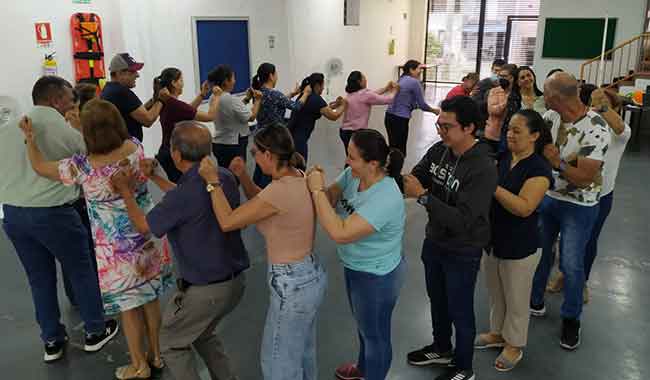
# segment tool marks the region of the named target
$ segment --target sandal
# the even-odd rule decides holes
[[[116,379],[121,380],[144,379],[149,379],[151,376],[151,370],[148,365],[145,367],[136,370],[132,365],[126,365],[116,369],[115,374]]]
[[[511,361],[504,356],[503,352],[499,355],[495,361],[495,369],[500,372],[506,372],[510,371],[515,368],[518,363],[522,360],[523,356],[523,350],[520,350],[519,354],[515,360]]]
[[[500,348],[505,347],[506,343],[504,340],[499,341],[490,341],[484,337],[488,336],[494,336],[491,334],[480,334],[476,336],[474,343],[474,348],[479,350],[493,348]]]

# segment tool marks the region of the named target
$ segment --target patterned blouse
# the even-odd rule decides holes
[[[86,155],[78,154],[70,158],[59,161],[59,175],[64,185],[81,185],[85,195],[95,248],[100,288],[102,295],[105,313],[111,315],[135,308],[155,300],[172,284],[171,261],[166,241],[157,241],[150,235],[143,235],[137,232],[130,221],[124,201],[111,187],[110,178],[121,166],[127,163],[137,170],[136,188],[135,193],[138,206],[146,212],[152,208],[152,199],[146,185],[147,180],[139,170],[139,163],[144,157],[144,151],[141,143],[136,138],[130,140],[138,146],[136,151],[120,162],[97,168],[92,167]]]
[[[263,94],[261,106],[257,116],[258,128],[264,127],[279,122],[284,123],[284,116],[287,108],[293,111],[299,110],[302,106],[301,102],[292,100],[278,90],[262,87],[260,90]]]

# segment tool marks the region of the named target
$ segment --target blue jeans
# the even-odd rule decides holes
[[[456,333],[456,347],[454,357],[454,362],[457,368],[463,370],[472,369],[475,336],[476,332],[474,308],[474,293],[482,252],[481,248],[465,248],[454,250],[439,245],[425,237],[422,250],[422,260],[424,264],[427,293],[430,300],[434,345],[439,352],[447,352],[452,350],[452,323]]]
[[[599,210],[597,219],[592,230],[591,237],[588,242],[587,245],[585,257],[585,281],[589,280],[591,270],[597,254],[597,247],[599,236],[606,220],[612,208],[614,191],[600,198],[599,205]]]
[[[539,207],[540,230],[542,246],[542,256],[534,277],[531,301],[532,305],[542,305],[544,301],[544,295],[549,275],[555,258],[552,248],[560,232],[560,262],[559,269],[564,275],[564,301],[561,308],[561,317],[567,319],[580,319],[583,303],[583,290],[585,282],[585,269],[584,264],[586,247],[591,236],[591,232],[598,215],[599,209],[598,205],[592,206],[583,206],[545,196]]]
[[[391,272],[385,275],[377,275],[345,268],[345,275],[346,287],[351,309],[358,326],[358,333],[360,344],[360,350],[357,363],[357,367],[364,375],[365,380],[384,380],[390,368],[392,359],[391,327],[392,315],[395,306],[404,280],[406,265],[403,258],[399,265]]]
[[[59,261],[64,272],[68,274],[79,309],[87,333],[102,333],[105,328],[102,302],[96,273],[91,263],[88,241],[88,235],[79,215],[72,206],[65,206],[45,208],[28,208],[3,205],[4,217],[3,228],[11,241],[28,277],[36,313],[36,318],[41,330],[41,340],[46,341],[62,341],[66,335],[65,327],[60,323],[60,313],[57,295],[57,277],[55,259]]]
[[[301,262],[289,264],[271,264],[269,270],[270,302],[264,329],[261,353],[261,364],[264,380],[317,380],[316,335],[317,310],[323,301],[327,285],[327,274],[314,255],[309,255]]]
[[[81,198],[72,205],[79,214],[81,221],[87,232],[88,236],[88,240],[90,260],[95,276],[98,282],[97,271],[97,265],[94,247],[94,242],[92,238],[92,233],[85,199]],[[69,277],[71,277],[62,270],[62,275],[64,284],[64,288],[66,295],[73,306],[78,307],[78,303],[75,298],[72,283]]]

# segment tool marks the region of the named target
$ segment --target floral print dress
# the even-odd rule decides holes
[[[129,164],[136,169],[137,174],[135,196],[139,207],[146,213],[154,206],[146,185],[147,180],[139,170],[139,163],[144,157],[144,151],[140,142],[132,137],[133,142],[138,146],[137,150],[121,162],[93,169],[86,154],[77,154],[70,158],[59,161],[59,172],[61,180],[67,185],[81,185],[85,195],[95,248],[100,288],[102,295],[105,314],[110,315],[133,309],[155,300],[172,284],[171,261],[166,241],[155,241],[152,235],[143,235],[136,231],[129,218],[124,201],[111,187],[110,178],[122,165]]]

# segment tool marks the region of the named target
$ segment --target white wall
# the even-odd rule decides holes
[[[292,63],[297,78],[306,76],[313,72],[324,72],[326,60],[335,57],[342,59],[344,65],[342,75],[330,79],[330,96],[344,95],[345,82],[349,73],[354,70],[360,70],[367,76],[370,88],[382,87],[390,80],[396,79],[398,65],[402,64],[408,59],[409,49],[409,35],[410,29],[409,20],[412,16],[410,10],[410,0],[361,0],[360,26],[343,26],[343,0],[287,0],[287,6]],[[391,56],[388,54],[389,40],[396,39],[396,54]],[[408,19],[402,18],[405,12]]]
[[[108,52],[123,49],[122,31],[120,23],[120,9],[109,0],[95,0],[89,5],[72,4],[72,1],[61,0],[46,2],[39,0],[20,0],[4,6],[0,16],[0,49],[3,54],[0,63],[0,95],[8,95],[16,98],[20,103],[22,110],[26,111],[32,105],[31,96],[32,85],[42,74],[42,61],[45,53],[55,51],[59,75],[73,82],[74,76],[70,30],[70,17],[75,12],[95,12],[102,18],[104,37],[104,50]],[[53,43],[51,48],[45,49],[36,46],[34,23],[39,21],[52,22]]]
[[[411,11],[409,16],[410,20],[409,47],[409,57],[421,61],[419,62],[424,62],[425,58],[425,45],[427,25],[428,0],[411,0],[411,4],[410,7]]]
[[[275,64],[280,76],[278,89],[287,90],[294,82],[290,67],[285,0],[249,0],[245,1],[217,0],[157,0],[155,3],[149,0],[119,0],[123,18],[122,24],[126,49],[137,59],[143,60],[145,64],[135,92],[144,100],[152,95],[152,78],[159,74],[165,67],[173,66],[178,68],[184,73],[185,85],[183,99],[193,99],[196,93],[191,17],[196,16],[229,17],[248,17],[251,58],[251,73],[255,72],[259,64],[268,61]],[[151,129],[145,129],[145,149],[148,154],[156,152],[161,140],[161,130],[157,122]],[[268,48],[268,35],[275,35],[275,49]],[[221,49],[228,49],[224,46],[214,47]]]
[[[549,70],[558,67],[579,76],[580,66],[585,60],[542,58],[542,52],[545,22],[545,18],[556,17],[605,18],[605,12],[612,18],[618,18],[615,36],[615,46],[620,43],[641,33],[644,25],[644,12],[647,4],[647,0],[621,0],[617,1],[605,0],[583,0],[579,1],[555,0],[541,0],[534,65],[540,86]],[[566,36],[578,43],[579,43],[579,36]]]

